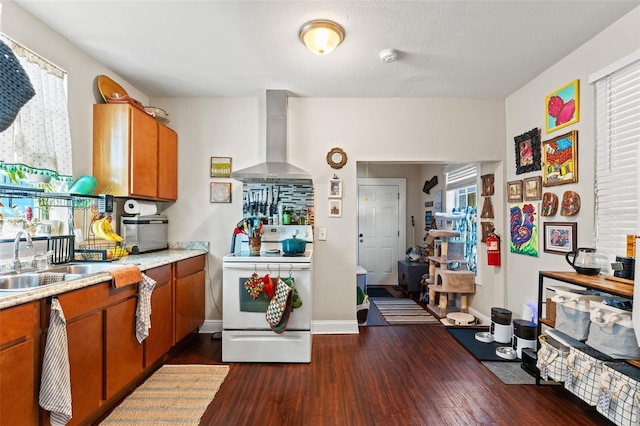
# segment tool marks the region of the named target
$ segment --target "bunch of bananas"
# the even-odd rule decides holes
[[[111,216],[105,216],[105,217],[98,219],[93,222],[91,226],[91,230],[95,236],[99,238],[104,240],[116,242],[120,242],[124,241],[123,237],[114,232],[111,226]]]

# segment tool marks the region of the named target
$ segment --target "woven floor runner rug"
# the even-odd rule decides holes
[[[173,365],[167,364],[160,368],[131,394],[100,424],[107,425],[197,425],[207,407],[211,403],[229,371],[229,365]]]
[[[393,325],[410,324],[441,324],[439,320],[433,316],[411,299],[397,298],[382,298],[371,300],[384,318],[386,322]]]

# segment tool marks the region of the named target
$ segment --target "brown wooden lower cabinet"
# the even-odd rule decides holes
[[[130,298],[105,309],[105,371],[106,399],[111,398],[143,371],[143,345],[136,340],[135,329],[137,298]]]
[[[39,358],[38,348],[40,329],[38,325],[38,302],[33,302],[26,304],[0,311],[0,425],[14,425],[37,424],[38,420],[38,406],[36,378],[39,376],[35,360]]]
[[[144,342],[145,353],[144,358],[145,362],[144,364],[145,368],[151,365],[167,353],[172,346],[173,342],[173,320],[172,309],[173,305],[172,292],[172,269],[170,265],[161,267],[146,271],[145,274],[156,281],[156,286],[153,291],[151,299],[151,328],[148,336]]]
[[[67,333],[70,369],[70,376],[72,395],[72,418],[67,425],[75,425],[80,423],[100,407],[103,400],[103,353],[104,345],[102,312],[98,311],[81,318],[67,322]]]
[[[151,326],[148,337],[142,344],[137,341],[135,333],[137,299],[137,285],[113,288],[110,281],[57,295],[66,319],[71,382],[73,416],[68,425],[88,424],[95,421],[148,374],[147,369],[155,368],[172,346],[203,323],[205,312],[205,256],[200,256],[145,271],[146,275],[157,281],[152,295]],[[51,310],[45,299],[0,310],[0,425],[48,424],[49,413],[40,409],[38,403],[40,374]]]
[[[199,327],[204,322],[205,316],[205,256],[200,256],[178,262],[176,266],[175,301],[175,342],[179,341]]]

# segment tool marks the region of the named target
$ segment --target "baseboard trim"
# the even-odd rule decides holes
[[[352,321],[313,321],[311,329],[313,334],[359,334],[357,319]],[[199,330],[199,333],[207,333],[209,334],[222,331],[222,320],[205,320]]]

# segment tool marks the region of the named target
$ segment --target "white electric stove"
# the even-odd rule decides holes
[[[241,234],[237,245],[237,250],[223,258],[223,311],[222,362],[265,362],[306,363],[310,362],[312,345],[311,324],[313,316],[313,277],[312,264],[313,242],[313,228],[308,225],[266,225],[263,229],[261,250],[259,255],[253,255],[249,252],[247,235]],[[244,284],[254,272],[261,276],[268,274],[273,278],[280,277],[284,278],[293,277],[302,305],[291,312],[285,331],[279,334],[272,331],[266,320],[265,314],[269,301],[263,291],[257,299],[253,299],[244,288]],[[290,238],[294,235],[307,241],[305,253],[294,255],[283,254],[280,241]]]

